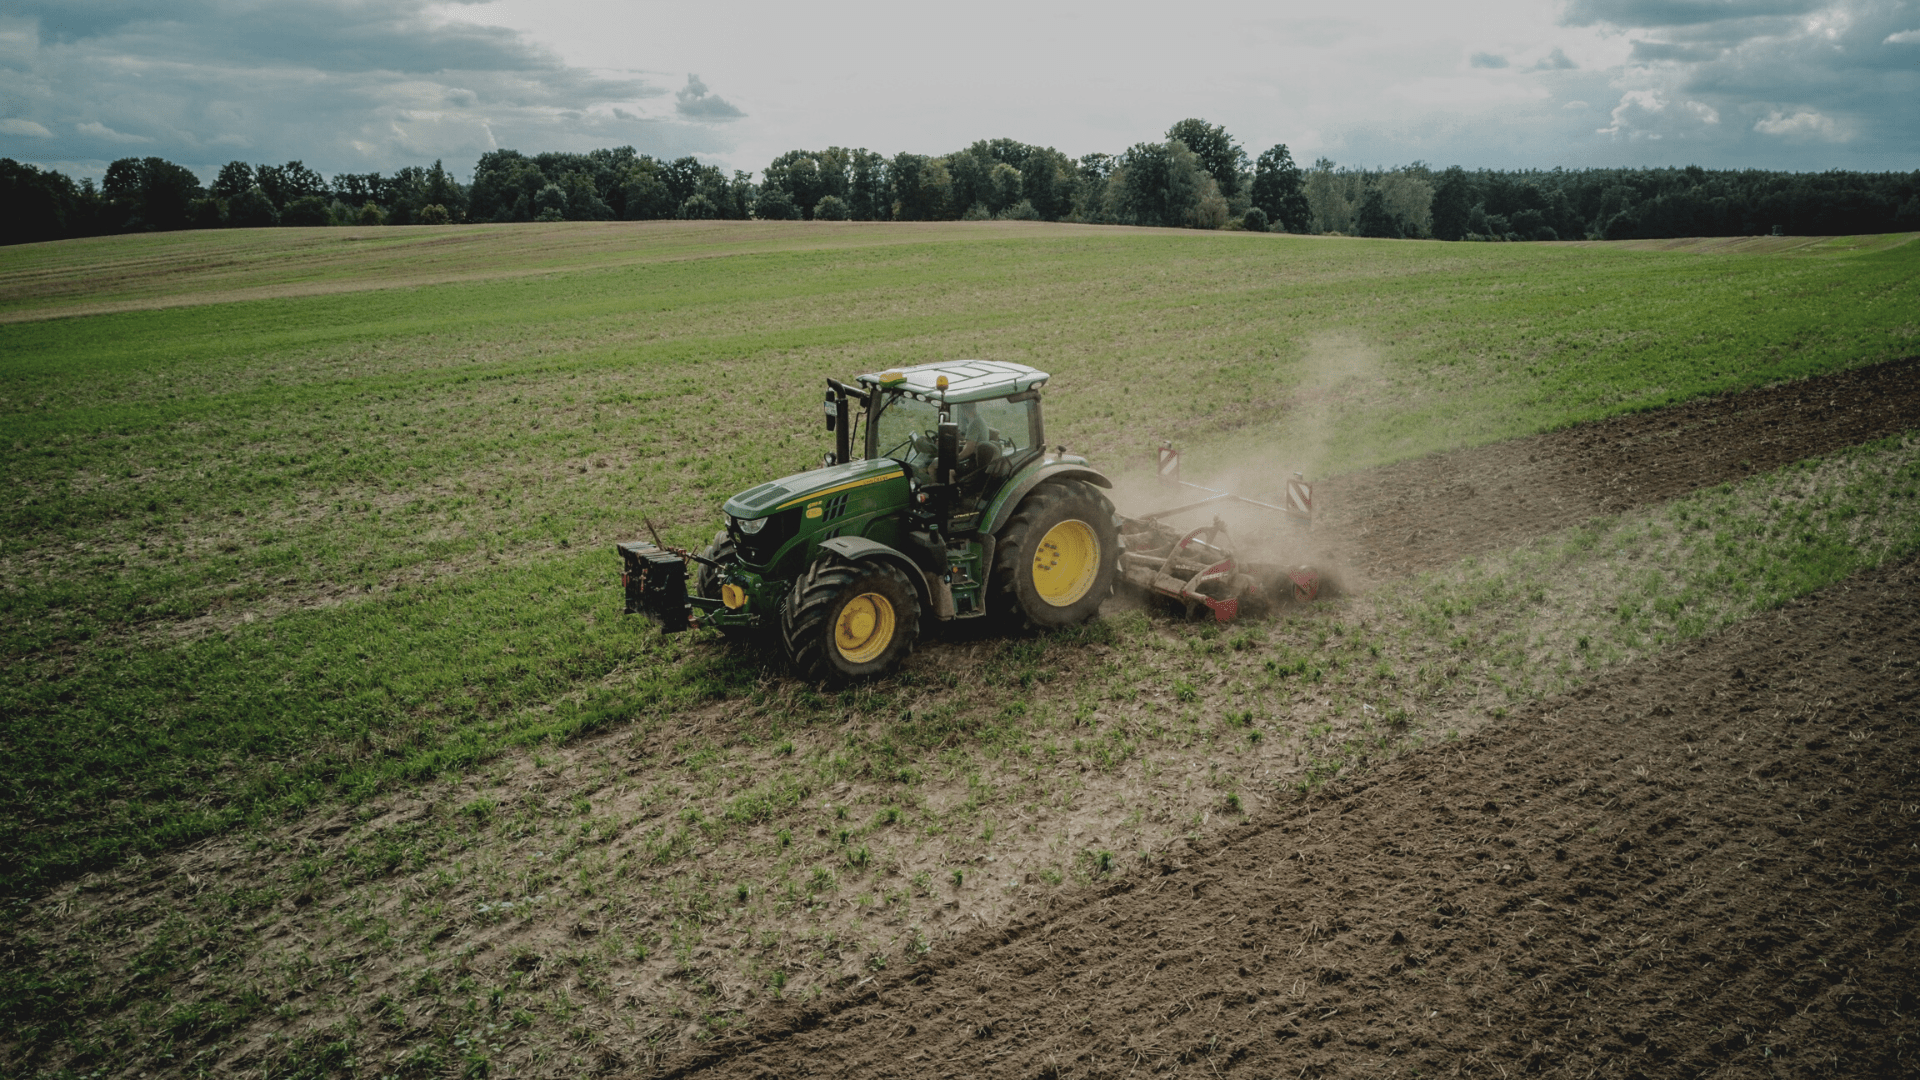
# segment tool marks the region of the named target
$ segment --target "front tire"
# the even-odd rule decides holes
[[[782,637],[789,660],[804,679],[843,682],[885,674],[898,666],[910,652],[919,632],[920,605],[912,584],[900,570],[889,564],[871,560],[852,563],[822,558],[795,583],[781,611]]]
[[[1044,482],[1027,496],[999,535],[994,558],[995,607],[1007,620],[1045,629],[1076,625],[1092,617],[1113,590],[1120,550],[1117,516],[1111,503],[1095,488],[1081,481]]]
[[[699,563],[696,578],[696,590],[701,597],[717,600],[721,598],[720,569],[705,563]],[[706,558],[724,564],[737,560],[737,547],[731,536],[723,529],[718,531],[704,553]],[[726,641],[740,643],[752,643],[764,632],[756,627],[722,625],[716,627]]]

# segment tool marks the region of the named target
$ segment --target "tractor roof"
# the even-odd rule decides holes
[[[916,396],[940,403],[962,403],[1000,398],[1044,385],[1049,378],[1049,374],[1018,363],[987,360],[955,360],[894,369],[881,373],[869,373],[858,376],[857,381],[870,386],[901,389]],[[943,391],[938,388],[938,377],[945,375],[949,386]]]

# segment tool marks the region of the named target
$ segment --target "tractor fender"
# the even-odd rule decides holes
[[[1067,463],[1045,465],[1006,488],[996,500],[991,510],[990,525],[982,532],[996,536],[1012,515],[1026,495],[1043,482],[1060,479],[1074,479],[1081,480],[1102,488],[1112,489],[1112,482],[1098,471],[1086,466]]]
[[[923,609],[931,613],[940,609],[930,590],[928,575],[907,555],[894,547],[869,538],[854,536],[841,536],[822,541],[819,547],[852,563],[868,559],[876,559],[896,566],[913,584]]]

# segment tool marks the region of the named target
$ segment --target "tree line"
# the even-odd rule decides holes
[[[673,219],[913,221],[998,219],[1473,241],[1522,241],[1784,234],[1851,234],[1920,229],[1920,173],[1713,171],[1698,168],[1544,170],[1433,169],[1422,163],[1386,169],[1352,169],[1322,158],[1303,169],[1283,143],[1252,157],[1222,126],[1188,118],[1120,153],[1069,156],[1054,148],[994,138],[940,156],[835,147],[782,153],[759,175],[728,173],[690,157],[664,161],[626,147],[579,153],[488,152],[477,161],[470,184],[460,182],[439,163],[393,172],[324,176],[297,160],[274,166],[230,162],[205,186],[191,170],[157,157],[115,160],[99,184],[0,157],[0,244],[112,233],[196,228]]]
[[[1507,171],[1448,169],[1433,179],[1430,235],[1445,240],[1655,239],[1684,236],[1843,235],[1920,230],[1920,171],[1908,173],[1713,171],[1690,165],[1686,168]]]

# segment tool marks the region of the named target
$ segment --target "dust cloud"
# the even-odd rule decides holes
[[[1297,369],[1299,379],[1289,399],[1266,421],[1247,431],[1197,446],[1183,446],[1179,480],[1211,491],[1167,484],[1148,472],[1118,480],[1111,496],[1123,515],[1138,517],[1201,501],[1214,492],[1228,492],[1277,507],[1287,506],[1287,480],[1297,477],[1316,484],[1334,460],[1355,458],[1352,425],[1341,423],[1365,398],[1382,374],[1378,352],[1350,335],[1324,335],[1311,340]],[[1182,533],[1219,521],[1225,525],[1240,561],[1313,568],[1338,587],[1351,588],[1353,582],[1334,551],[1283,513],[1224,499],[1165,517],[1164,524]],[[1314,489],[1315,519],[1323,517],[1327,509],[1321,488]]]

